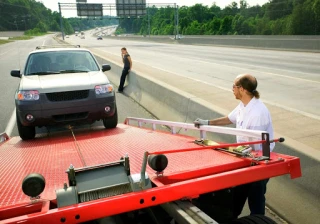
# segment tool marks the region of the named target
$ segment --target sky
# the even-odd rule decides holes
[[[234,1],[235,1],[239,4],[240,0],[146,0],[147,3],[167,3],[172,4],[176,3],[179,7],[184,5],[189,6],[199,3],[210,6],[215,2],[216,4],[222,8]],[[38,0],[36,1],[42,2],[45,6],[53,11],[59,11],[58,6],[58,2],[61,3],[76,3],[76,0],[58,0],[60,1],[52,0]],[[75,10],[69,10],[63,7],[62,8],[62,13],[63,17],[77,17],[76,12]],[[94,3],[111,4],[115,4],[116,0],[87,0],[87,3]],[[257,5],[257,4],[261,5],[269,1],[267,0],[247,0],[247,2],[250,6]],[[107,12],[107,15],[109,15],[109,12]],[[113,12],[112,15],[116,15]],[[104,14],[106,14],[105,11]]]

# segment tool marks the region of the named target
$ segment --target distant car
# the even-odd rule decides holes
[[[69,38],[68,34],[67,36],[66,34],[66,38]]]
[[[15,98],[17,125],[20,137],[24,140],[33,139],[36,133],[35,127],[47,126],[60,124],[91,123],[102,119],[105,128],[116,128],[118,120],[116,101],[114,89],[104,72],[111,69],[110,65],[104,65],[100,68],[95,58],[89,50],[78,48],[50,48],[46,49],[35,50],[29,54],[23,73],[18,70],[11,70],[11,76],[21,78],[18,88],[15,94]]]
[[[100,35],[99,37],[98,35],[97,40],[102,40],[103,39]]]

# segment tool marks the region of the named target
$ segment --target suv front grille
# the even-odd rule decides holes
[[[58,122],[72,121],[84,119],[88,117],[88,112],[82,112],[78,113],[68,114],[56,115],[52,116],[55,121]]]
[[[89,90],[81,90],[79,91],[71,91],[65,92],[47,93],[46,95],[49,101],[57,102],[60,101],[65,101],[78,100],[87,98],[89,95]]]

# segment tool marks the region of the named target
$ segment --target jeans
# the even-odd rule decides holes
[[[251,186],[248,196],[248,202],[251,213],[251,215],[258,214],[264,215],[265,213],[265,195],[267,188],[267,184],[269,180],[270,179],[265,179],[267,180],[263,180],[255,182],[252,183]]]
[[[242,210],[247,198],[248,198],[248,203],[251,213],[251,215],[258,214],[264,215],[265,213],[265,195],[267,186],[266,186],[269,180],[270,179],[266,179],[264,180],[263,180],[238,186],[234,188],[234,217],[235,219],[241,214]]]
[[[122,74],[120,80],[120,84],[118,90],[119,91],[123,91],[124,86],[126,78],[126,77],[129,73],[129,69],[131,68],[123,68]]]

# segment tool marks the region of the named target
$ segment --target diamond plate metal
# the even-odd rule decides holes
[[[111,130],[101,129],[96,129],[87,131],[79,130],[74,130],[77,141],[76,144],[70,132],[65,132],[58,134],[53,134],[49,137],[41,137],[31,141],[21,141],[19,137],[15,137],[3,143],[0,147],[0,208],[30,201],[28,197],[24,195],[21,189],[21,184],[24,177],[28,174],[34,172],[42,174],[46,180],[46,187],[40,198],[52,200],[56,198],[54,190],[62,188],[64,183],[67,182],[67,176],[65,172],[69,165],[73,164],[75,168],[83,167],[80,157],[82,155],[87,166],[101,164],[116,161],[127,153],[130,159],[131,173],[139,173],[142,165],[143,153],[146,151],[157,151],[173,149],[192,148],[196,145],[192,142],[194,138],[190,137],[155,131],[119,124],[117,128]],[[167,155],[169,162],[165,174],[173,173],[184,171],[201,169],[210,166],[216,166],[238,162],[242,160],[238,158],[212,150],[197,151],[171,154]],[[147,171],[150,178],[156,174],[148,166]],[[77,145],[81,153],[78,152]]]

